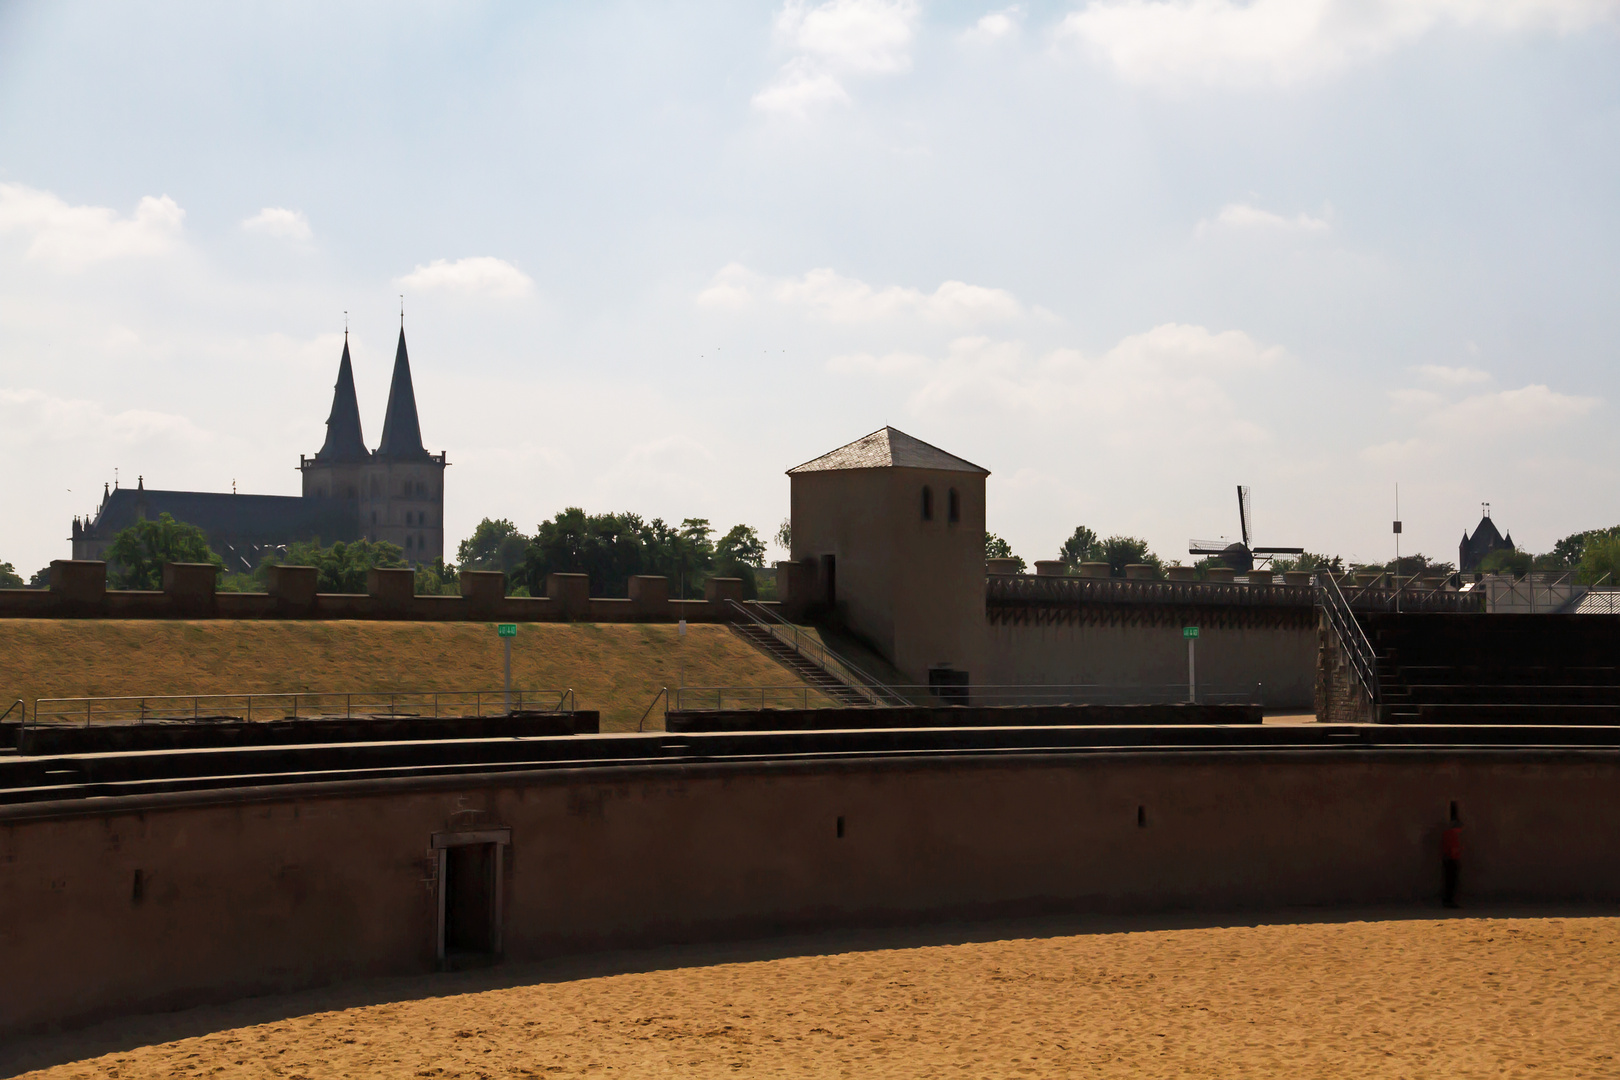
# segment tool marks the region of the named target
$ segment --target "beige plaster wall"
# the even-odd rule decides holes
[[[1271,752],[981,760],[680,766],[379,784],[341,794],[287,791],[155,798],[69,813],[42,807],[0,807],[0,1036],[119,1013],[168,1008],[357,977],[430,970],[436,909],[431,833],[498,826],[512,829],[505,871],[505,943],[509,958],[925,917],[1048,910],[1101,911],[1426,901],[1439,893],[1438,837],[1455,799],[1466,827],[1465,896],[1557,901],[1620,897],[1620,760],[1613,752]]]
[[[1179,626],[1116,626],[997,624],[987,627],[988,681],[1004,684],[1040,684],[1187,685],[1187,644]],[[1196,646],[1196,683],[1207,691],[1258,690],[1261,704],[1271,709],[1314,709],[1317,636],[1314,628],[1229,628],[1201,627]]]
[[[791,477],[793,561],[816,560],[818,575],[821,555],[835,554],[838,609],[851,628],[870,639],[912,683],[926,684],[930,667],[945,666],[967,671],[974,681],[984,681],[984,477],[978,474],[915,469],[886,468],[806,473]],[[934,519],[922,520],[921,491],[926,484],[934,491]],[[960,521],[948,522],[948,493],[954,487],[960,495]]]

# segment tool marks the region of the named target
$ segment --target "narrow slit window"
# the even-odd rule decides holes
[[[924,486],[922,489],[921,508],[921,514],[922,520],[927,521],[933,520],[933,494],[930,486]]]
[[[957,489],[951,488],[948,492],[947,519],[949,523],[957,523],[960,519],[960,497]]]

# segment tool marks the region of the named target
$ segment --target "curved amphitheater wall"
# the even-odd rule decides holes
[[[1371,750],[1147,754],[940,761],[696,764],[241,790],[0,808],[0,1036],[343,980],[431,971],[436,963],[440,883],[435,839],[501,832],[500,931],[505,957],[523,962],[561,954],[837,926],[1043,911],[1136,911],[1429,901],[1440,889],[1439,835],[1456,801],[1467,830],[1463,888],[1471,899],[1567,900],[1620,899],[1620,757],[1603,751],[1388,752]]]

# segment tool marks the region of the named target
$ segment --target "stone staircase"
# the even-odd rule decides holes
[[[853,707],[872,705],[867,697],[803,655],[791,646],[783,642],[766,627],[753,622],[737,620],[730,623],[732,631],[789,670],[797,677],[839,705]]]

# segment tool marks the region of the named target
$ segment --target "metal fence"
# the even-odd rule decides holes
[[[1030,684],[906,685],[886,687],[900,704],[930,707],[958,705],[987,706],[1020,706],[1096,704],[1119,705],[1173,704],[1194,701],[1199,704],[1259,704],[1262,700],[1263,685],[1194,687],[1182,682],[1167,684]],[[879,707],[870,703],[849,707],[806,685],[758,687],[684,687],[667,689],[667,711],[705,711]]]
[[[440,718],[506,715],[515,711],[573,712],[577,704],[573,690],[528,690],[494,691],[228,694],[214,695],[154,695],[37,699],[25,725],[65,725],[81,726],[187,722],[259,722],[351,718]]]

